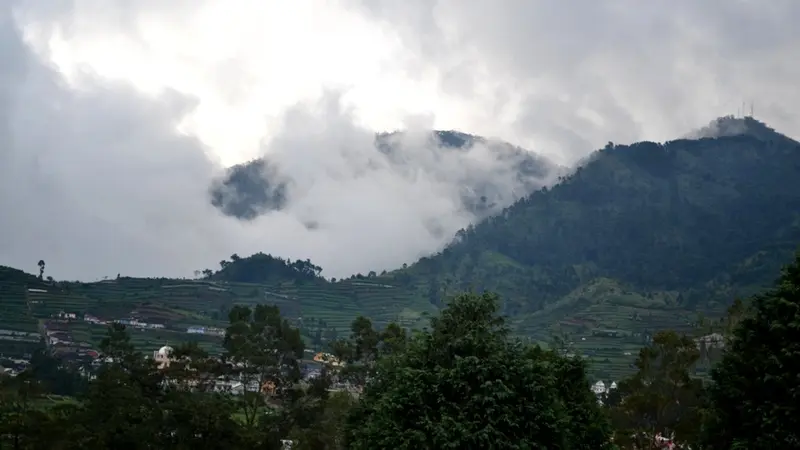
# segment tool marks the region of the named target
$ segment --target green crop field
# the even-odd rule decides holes
[[[166,344],[176,345],[182,342],[195,342],[212,353],[220,353],[222,340],[219,336],[186,333],[188,327],[209,327],[226,328],[228,311],[235,305],[273,304],[278,306],[284,315],[300,327],[311,347],[322,347],[324,341],[348,334],[351,321],[360,314],[368,315],[380,326],[393,320],[409,327],[421,326],[435,309],[429,303],[409,304],[407,292],[390,285],[355,280],[336,283],[290,282],[265,284],[214,282],[195,280],[147,279],[123,278],[90,283],[66,282],[45,282],[27,274],[21,275],[12,269],[4,269],[6,276],[0,278],[0,301],[3,306],[0,316],[0,330],[34,333],[35,345],[23,345],[19,341],[3,340],[0,332],[0,353],[5,348],[9,354],[22,355],[43,344],[39,342],[42,331],[56,332],[60,341],[96,347],[105,335],[107,327],[83,321],[84,315],[88,314],[104,321],[133,318],[143,323],[162,325],[161,329],[130,327],[133,344],[146,353]],[[74,319],[64,320],[58,317],[62,314],[75,314]]]
[[[33,276],[10,276],[7,268],[0,271],[0,303],[0,330],[18,333],[33,333],[23,338],[0,334],[0,353],[11,356],[28,354],[44,345],[41,333],[46,329],[62,340],[86,348],[96,349],[106,332],[106,326],[83,321],[85,313],[106,321],[132,318],[144,323],[160,325],[160,329],[130,327],[132,341],[142,352],[149,353],[164,345],[177,345],[184,342],[195,342],[214,355],[222,351],[221,336],[187,333],[187,328],[195,326],[225,328],[227,324],[227,312],[235,305],[275,304],[301,330],[309,348],[322,350],[330,340],[348,335],[351,321],[360,314],[370,317],[379,327],[393,321],[410,328],[422,327],[438,309],[422,295],[427,286],[399,286],[391,277],[375,277],[334,282],[296,281],[265,283],[237,283],[220,281],[122,278],[91,283],[63,282],[44,282]],[[613,280],[597,279],[582,286],[563,298],[534,313],[512,317],[511,323],[515,331],[526,338],[546,344],[555,336],[565,337],[572,352],[587,359],[593,378],[614,381],[632,372],[632,365],[639,350],[647,341],[647,337],[659,329],[669,328],[690,333],[697,332],[698,313],[682,309],[674,300],[676,293],[667,292],[641,293],[631,292]],[[74,314],[76,319],[61,320],[56,317],[61,313]]]

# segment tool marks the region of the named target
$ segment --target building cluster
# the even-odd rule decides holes
[[[318,363],[327,364],[333,367],[343,367],[345,363],[341,361],[333,355],[329,353],[319,352],[314,355],[313,360]]]
[[[198,334],[216,336],[220,337],[224,337],[225,333],[225,330],[221,328],[215,327],[191,326],[186,329],[187,334]]]
[[[13,377],[17,376],[20,372],[24,371],[30,364],[29,360],[25,359],[13,358],[4,358],[0,357],[0,376],[6,376]]]
[[[34,343],[39,342],[40,338],[41,337],[39,333],[19,331],[15,330],[0,329],[0,340],[16,341],[21,342],[29,342]]]
[[[270,396],[274,394],[276,388],[275,384],[269,381],[248,380],[247,377],[218,377],[213,380],[206,380],[211,388],[216,391],[240,395],[245,392],[260,392],[265,395]],[[167,368],[176,361],[173,347],[166,345],[152,352],[151,359],[156,362],[158,368],[162,370]],[[302,376],[301,383],[306,383],[321,375],[321,368],[318,364],[308,363],[301,366]],[[361,386],[357,386],[347,382],[335,380],[329,390],[333,391],[345,391],[357,396],[362,390]],[[332,355],[325,353],[317,353],[314,358],[315,362],[321,362],[332,366],[339,366],[343,364]],[[200,383],[199,379],[188,383],[189,387],[194,387]],[[241,363],[236,366],[241,367]]]
[[[601,379],[593,384],[591,388],[592,392],[596,395],[600,404],[604,403],[603,402],[603,397],[608,394],[613,390],[617,389],[617,385],[616,381],[612,381],[608,386]]]
[[[112,322],[124,325],[127,327],[131,327],[141,329],[164,329],[166,325],[158,323],[149,323],[140,321],[134,318],[125,318],[121,319],[117,319]]]
[[[214,379],[201,381],[201,375],[194,380],[183,381],[188,387],[193,388],[204,382],[208,383],[208,387],[218,392],[224,392],[239,396],[245,392],[259,392],[266,396],[271,396],[275,394],[276,388],[275,383],[268,380],[262,381],[255,379],[250,379],[246,376],[236,376],[232,377],[219,376]],[[167,368],[176,361],[173,348],[166,345],[157,350],[153,351],[151,356],[152,360],[156,362],[158,368],[162,370]],[[307,382],[320,375],[321,371],[317,368],[305,364],[302,368],[302,382]],[[334,383],[331,389],[333,391],[344,390],[354,393],[360,392],[360,390],[352,386],[341,383]],[[241,363],[236,366],[241,367]]]
[[[705,346],[707,348],[717,348],[722,349],[725,345],[725,336],[719,333],[711,333],[713,334],[706,335],[696,339],[695,340],[698,350]]]
[[[71,334],[67,320],[52,320],[42,324],[43,332],[46,346],[55,357],[71,360],[77,360],[86,359],[93,360],[99,357],[99,353],[93,349],[91,344],[87,342],[76,342]]]

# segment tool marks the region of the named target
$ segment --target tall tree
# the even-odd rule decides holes
[[[115,324],[108,328],[108,336],[103,339],[100,348],[107,361],[98,371],[78,412],[71,419],[74,423],[73,434],[76,440],[75,444],[77,448],[97,449],[104,448],[127,449],[151,448],[159,443],[166,433],[163,421],[163,411],[159,404],[163,397],[164,374],[158,370],[154,361],[146,359],[143,354],[136,351],[124,326]]]
[[[242,383],[243,393],[237,396],[244,419],[245,426],[251,431],[255,432],[264,415],[272,414],[273,407],[290,400],[297,383],[301,375],[299,361],[303,357],[304,346],[299,330],[281,317],[279,309],[275,306],[258,305],[253,309],[241,305],[233,307],[229,315],[230,323],[224,339],[225,359],[229,368],[228,378]]]
[[[679,335],[673,331],[662,331],[655,335],[651,344],[641,350],[636,361],[637,372],[631,377],[621,381],[616,389],[608,395],[607,404],[610,409],[613,424],[616,430],[615,441],[621,444],[632,444],[640,448],[648,448],[657,434],[674,437],[678,445],[695,445],[699,439],[703,392],[702,382],[690,376],[700,355],[697,345],[690,337]]]
[[[595,394],[589,389],[590,383],[587,377],[587,364],[582,358],[564,357],[562,352],[551,350],[546,351],[537,346],[532,346],[529,350],[528,357],[533,360],[545,360],[554,378],[559,399],[569,418],[566,424],[567,432],[570,437],[570,449],[579,450],[593,450],[608,447],[609,436],[611,432],[611,428],[604,411],[602,409]]]
[[[39,260],[37,264],[39,268],[39,278],[40,280],[43,279],[43,275],[45,268],[45,261],[43,260]]]
[[[163,440],[163,446],[176,449],[209,450],[238,448],[241,444],[239,424],[235,421],[236,405],[225,392],[216,392],[217,376],[220,372],[219,362],[194,343],[182,345],[175,349],[169,366],[163,370],[168,381],[161,407],[164,412],[164,426],[170,431]]]
[[[800,371],[800,252],[792,263],[786,267],[773,289],[752,298],[749,313],[739,319],[722,360],[712,372],[713,384],[710,389],[711,411],[707,442],[713,449],[755,449],[800,448],[800,393],[798,375]]]
[[[40,430],[37,426],[42,424],[44,418],[41,410],[35,406],[35,401],[41,398],[43,393],[41,384],[37,382],[30,372],[26,371],[15,377],[0,376],[0,446],[5,449],[5,442],[10,443],[10,448],[15,449],[28,448],[41,438]]]
[[[569,411],[564,407],[550,359],[511,338],[503,319],[498,316],[498,298],[489,293],[481,295],[465,294],[455,298],[439,316],[432,319],[430,329],[420,332],[411,338],[406,348],[380,361],[359,402],[350,415],[348,423],[349,448],[358,450],[379,448],[420,449],[492,448],[496,449],[571,448],[605,448],[609,445],[605,435],[592,443],[593,447],[583,447],[580,436],[571,435]],[[588,392],[588,383],[575,388]]]
[[[344,367],[339,367],[337,375],[340,380],[359,386],[363,386],[370,374],[374,369],[382,351],[388,351],[402,345],[406,332],[396,324],[392,324],[382,333],[375,329],[370,319],[360,315],[351,324],[351,333],[348,339],[334,341],[331,345],[334,356],[339,360],[345,363]]]

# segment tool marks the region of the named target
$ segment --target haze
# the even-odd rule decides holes
[[[673,139],[754,101],[754,116],[791,137],[800,135],[795,109],[800,102],[800,59],[799,3],[789,0],[636,2],[500,0],[350,0],[240,1],[14,0],[0,4],[0,263],[35,272],[38,259],[47,261],[47,274],[60,278],[92,280],[104,276],[191,276],[195,269],[216,267],[219,259],[261,251],[291,258],[311,258],[329,277],[394,268],[442,248],[457,230],[476,219],[458,203],[458,176],[486,155],[480,149],[443,160],[429,157],[426,140],[413,137],[429,129],[453,129],[509,141],[568,166],[608,142]],[[208,201],[209,182],[227,166],[266,154],[277,156],[287,173],[307,187],[303,201],[245,223],[222,215]],[[374,132],[408,128],[416,167],[438,166],[412,177],[382,162],[373,149]],[[489,173],[502,185],[509,173],[494,163]],[[427,176],[452,170],[454,176]]]

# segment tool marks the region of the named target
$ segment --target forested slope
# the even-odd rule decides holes
[[[533,313],[556,306],[570,296],[582,299],[575,291],[600,280],[610,280],[643,297],[664,297],[655,301],[688,310],[700,310],[731,301],[732,297],[768,285],[783,263],[787,262],[800,243],[800,145],[751,118],[722,118],[718,122],[730,129],[732,121],[743,134],[713,138],[677,140],[663,144],[644,142],[631,145],[609,145],[592,155],[588,162],[553,188],[540,190],[474,227],[459,232],[454,243],[438,255],[423,259],[397,275],[435,302],[442,290],[485,289],[499,292],[506,301],[505,312],[512,315]]]

